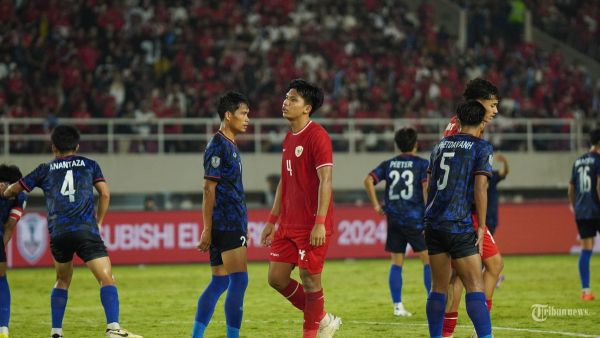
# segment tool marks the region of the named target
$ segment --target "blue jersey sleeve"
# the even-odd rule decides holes
[[[483,145],[476,155],[474,170],[474,174],[477,175],[482,174],[491,177],[492,175],[493,152],[493,148],[491,144],[487,143]]]
[[[106,180],[98,163],[94,161],[91,163],[93,164],[92,169],[92,176],[93,182],[94,184],[98,182],[106,181]]]
[[[215,181],[220,181],[223,175],[223,161],[225,157],[224,154],[225,150],[221,143],[216,142],[216,136],[210,143],[205,152],[204,157],[204,169],[205,171],[204,178]]]
[[[420,176],[421,174],[420,181],[421,183],[425,182],[428,178],[428,175],[429,161],[428,161],[424,159],[420,162],[422,162],[422,167],[420,171]]]
[[[21,185],[25,191],[30,192],[37,186],[38,188],[48,174],[49,166],[46,164],[41,164],[34,170],[19,181]]]
[[[384,161],[379,164],[376,168],[372,170],[369,174],[376,181],[373,183],[378,184],[380,181],[385,180],[385,174],[387,165],[387,161]]]
[[[26,206],[27,193],[21,192],[16,196],[14,206],[13,204],[13,208],[18,208],[22,210],[24,210]]]

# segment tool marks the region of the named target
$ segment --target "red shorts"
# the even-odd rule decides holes
[[[280,226],[276,231],[271,247],[270,256],[270,261],[288,263],[296,265],[300,268],[306,270],[311,274],[317,274],[321,273],[324,265],[326,255],[331,237],[330,233],[326,235],[325,244],[317,247],[310,245],[310,237],[311,229],[286,229]]]
[[[484,234],[483,245],[482,261],[490,257],[494,256],[499,253],[498,248],[492,235],[489,231],[487,228]],[[472,214],[474,226],[475,230],[477,230],[479,225],[478,220],[476,214]]]

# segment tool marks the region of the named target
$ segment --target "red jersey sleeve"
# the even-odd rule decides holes
[[[315,165],[315,170],[325,166],[333,166],[332,151],[332,143],[330,137],[324,129],[320,129],[318,133],[315,133],[315,136],[312,140],[313,143],[311,147],[312,152],[311,156]]]
[[[458,120],[457,116],[453,116],[447,126],[444,132],[444,137],[452,136],[453,135],[457,134],[460,130],[460,123]]]

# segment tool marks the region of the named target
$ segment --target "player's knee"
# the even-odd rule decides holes
[[[71,276],[59,275],[57,275],[56,283],[55,286],[56,288],[67,289],[70,285],[72,278]]]
[[[504,265],[502,257],[498,254],[494,256],[489,258],[484,261],[484,263],[486,270],[487,271],[492,274],[495,275],[499,276],[502,271],[504,267]]]
[[[281,291],[285,289],[289,283],[290,282],[290,278],[281,278],[281,277],[270,274],[269,274],[268,278],[268,282],[271,287],[278,291]]]

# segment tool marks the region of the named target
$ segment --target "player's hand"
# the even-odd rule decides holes
[[[496,154],[495,156],[495,160],[499,161],[500,162],[506,162],[506,159],[504,155],[500,154]]]
[[[375,211],[379,214],[381,215],[385,215],[385,211],[383,209],[381,205],[378,205],[374,207]]]
[[[482,226],[480,225],[477,231],[477,240],[475,246],[479,247],[478,248],[479,254],[482,255],[483,253],[483,247],[484,235],[487,228],[486,224]]]
[[[310,237],[310,244],[313,246],[321,246],[325,244],[326,238],[326,234],[325,225],[323,224],[315,224],[311,232]]]
[[[211,242],[211,235],[210,231],[203,230],[201,234],[201,237],[199,242],[197,245],[197,249],[202,252],[206,252],[209,250]]]
[[[263,229],[261,233],[261,244],[266,247],[271,245],[273,241],[275,232],[274,229],[274,224],[272,223],[267,223]]]
[[[9,185],[7,182],[0,182],[0,196],[3,197],[4,192]]]

